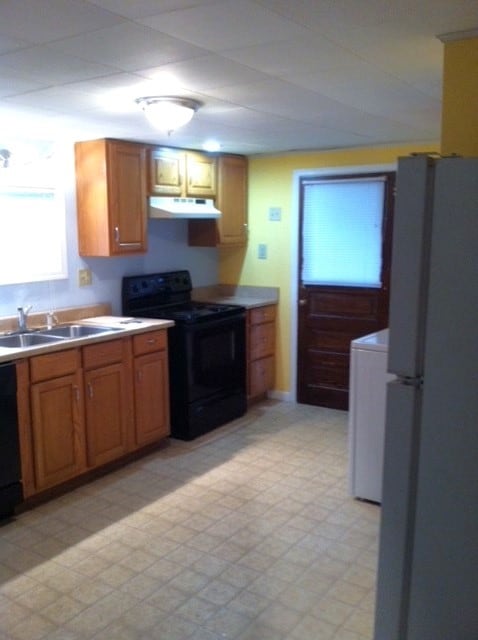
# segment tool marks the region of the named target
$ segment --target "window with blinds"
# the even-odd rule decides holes
[[[57,176],[61,173],[52,150],[41,148],[39,154],[33,143],[26,153],[20,154],[20,159],[16,161],[15,144],[11,145],[14,150],[11,154],[2,148],[4,161],[0,168],[0,285],[49,280],[67,277],[66,252],[65,207],[63,194],[56,186]]]
[[[306,181],[302,184],[303,191],[302,234],[302,256],[301,279],[303,284],[373,287],[379,288],[381,284],[382,254],[382,223],[384,212],[385,176],[353,178],[321,179]]]

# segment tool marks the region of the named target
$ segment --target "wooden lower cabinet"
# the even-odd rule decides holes
[[[251,361],[249,371],[249,399],[255,399],[263,396],[274,387],[275,369],[275,364],[273,355],[255,360]]]
[[[133,363],[134,379],[135,427],[136,446],[145,445],[170,435],[168,358],[167,345],[167,336],[165,331],[157,331],[133,337],[134,365]]]
[[[129,376],[128,360],[130,356],[129,339],[119,339],[83,347],[83,354],[85,393],[87,457],[88,467],[96,467],[116,459],[128,452],[128,431],[131,427],[130,411],[131,401],[131,386]]]
[[[35,356],[16,365],[20,381],[18,397],[20,445],[24,494],[26,498],[66,482],[90,470],[121,458],[130,452],[160,440],[169,434],[169,396],[167,346],[167,330],[158,330],[130,337],[108,340],[73,349]]]
[[[248,332],[247,353],[248,362],[247,371],[247,382],[248,400],[251,401],[264,397],[268,391],[274,389],[275,375],[275,343],[276,329],[275,325],[276,311],[276,305],[261,306],[248,310],[247,315]]]
[[[82,473],[86,468],[85,424],[82,398],[83,390],[81,371],[76,365],[80,363],[78,350],[67,351],[38,356],[31,358],[31,381],[32,451],[36,491],[41,491],[70,479]]]

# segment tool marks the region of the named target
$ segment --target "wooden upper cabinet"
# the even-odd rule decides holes
[[[182,196],[184,192],[185,174],[185,153],[180,150],[160,147],[149,150],[149,193],[155,195],[161,195]]]
[[[115,140],[102,139],[75,143],[75,156],[79,250],[80,256],[110,256],[139,253],[143,253],[147,250],[146,169],[146,148],[143,144]]]
[[[149,195],[156,195],[186,197],[203,197],[214,198],[216,194],[216,158],[203,153],[163,147],[149,149]]]
[[[216,158],[208,155],[197,152],[188,152],[186,154],[186,172],[187,178],[186,191],[186,195],[213,198],[216,196]]]
[[[219,245],[247,245],[247,174],[248,166],[246,157],[225,155],[220,158],[218,170],[219,176],[219,186],[216,204],[222,215],[218,220]]]
[[[188,241],[190,246],[245,246],[247,242],[247,203],[248,167],[247,158],[243,156],[223,155],[217,158],[218,182],[216,204],[222,215],[218,220],[204,220],[190,221],[188,227]]]

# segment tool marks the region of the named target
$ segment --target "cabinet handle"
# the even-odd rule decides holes
[[[76,385],[74,385],[73,390],[75,398],[75,399],[77,403],[78,404],[80,400],[80,396],[79,387]]]
[[[93,397],[93,388],[91,383],[88,383],[87,386],[88,392],[88,396],[91,400]]]
[[[117,225],[114,229],[114,239],[116,244],[121,247],[137,247],[141,248],[142,244],[141,242],[121,242],[120,239],[120,235],[119,228]]]
[[[142,371],[137,371],[137,382],[140,383],[142,382]]]
[[[147,340],[147,344],[152,345],[154,345],[156,343],[156,339],[154,338],[150,338]]]

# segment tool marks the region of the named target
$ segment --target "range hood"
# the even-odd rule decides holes
[[[176,219],[209,219],[220,218],[221,212],[215,207],[212,199],[196,198],[168,197],[151,197],[149,200],[149,218]]]

